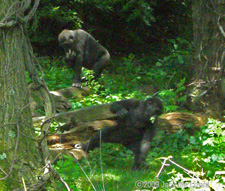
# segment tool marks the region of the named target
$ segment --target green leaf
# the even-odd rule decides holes
[[[178,45],[176,44],[174,44],[174,49],[178,49]]]
[[[6,153],[4,153],[0,155],[0,160],[5,160],[3,159],[7,158]]]
[[[196,145],[196,141],[195,137],[191,136],[189,141],[190,141],[191,144]]]
[[[156,119],[155,117],[151,117],[150,119],[151,123],[154,123]]]
[[[177,99],[177,102],[183,102],[187,99],[187,95],[186,95],[184,96],[183,96]]]
[[[173,39],[168,39],[168,42],[175,44],[177,42]]]
[[[177,87],[183,86],[186,81],[186,78],[183,78],[177,85]]]
[[[162,63],[160,62],[156,62],[156,64],[154,64],[158,67],[161,67],[162,65]]]
[[[206,144],[213,145],[213,140],[210,138],[207,139],[207,140],[203,142],[203,145],[208,145]]]
[[[178,88],[175,92],[177,93],[182,91],[186,89],[184,86],[182,86]]]
[[[213,154],[211,157],[212,161],[215,162],[217,161],[219,157],[217,156],[219,155]]]
[[[16,136],[15,132],[11,131],[9,131],[8,135],[10,136],[8,137],[14,138]]]
[[[53,11],[57,11],[60,7],[60,6],[56,7],[53,7]]]
[[[182,64],[184,63],[183,56],[179,55],[178,56],[178,61],[181,65]]]

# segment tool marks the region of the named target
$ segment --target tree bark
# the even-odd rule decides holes
[[[225,83],[224,68],[225,62],[224,58],[225,54],[225,34],[224,30],[225,26],[225,19],[224,15],[225,9],[225,0],[197,0],[193,2],[193,34],[195,50],[195,64],[194,85],[194,89],[192,94],[196,102],[200,103],[200,100],[203,104],[203,107],[209,108],[215,112],[218,111],[220,112],[225,109],[224,105],[225,97]]]
[[[27,187],[36,182],[39,171],[43,163],[43,159],[40,153],[41,149],[37,147],[37,142],[33,126],[29,102],[29,96],[25,70],[25,65],[28,66],[28,62],[32,60],[30,52],[31,52],[29,42],[25,33],[26,29],[25,25],[27,21],[32,15],[39,1],[35,1],[34,6],[30,11],[26,17],[25,17],[23,13],[30,5],[30,1],[3,0],[0,4],[0,72],[0,151],[0,190],[14,190],[15,188],[22,187],[22,180],[23,178]],[[27,189],[30,190],[36,190],[34,189]]]
[[[7,176],[13,177],[16,181],[21,182],[23,176],[25,181],[30,183],[35,181],[36,167],[40,166],[41,159],[36,146],[35,136],[32,121],[31,113],[28,99],[29,97],[26,78],[24,62],[23,48],[23,44],[26,43],[22,27],[18,26],[14,26],[13,28],[3,30],[0,30],[1,45],[0,54],[0,94],[0,108],[1,112],[0,119],[0,155],[5,154],[6,158],[2,160],[0,165],[2,170],[6,173],[0,172],[0,177],[3,178]],[[19,185],[13,180],[9,178],[5,178],[4,185],[7,189],[5,190],[12,190]]]

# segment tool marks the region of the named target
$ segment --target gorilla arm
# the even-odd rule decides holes
[[[72,86],[75,87],[81,87],[81,72],[82,68],[83,58],[84,57],[82,52],[81,51],[77,51],[76,53],[70,51],[66,55],[65,62],[67,63],[68,67],[72,68],[74,73],[73,78],[73,82]],[[72,52],[71,53],[71,54],[69,53]],[[67,55],[69,54],[71,55]]]
[[[117,115],[121,118],[122,118],[126,116],[130,111],[130,110],[135,109],[140,106],[140,101],[136,99],[129,99],[127,100],[123,100],[112,103],[110,107],[110,111],[113,113],[119,114]]]
[[[72,51],[75,51],[76,57],[74,61],[75,61],[72,66],[73,66],[74,76],[73,82],[72,86],[77,87],[81,87],[81,73],[82,67],[84,62],[85,52],[86,47],[85,46],[88,36],[83,30],[75,30],[77,31],[73,31],[74,35],[74,41],[72,45]]]

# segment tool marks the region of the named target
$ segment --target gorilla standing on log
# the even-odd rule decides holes
[[[59,45],[63,47],[66,53],[66,61],[69,67],[72,67],[74,71],[75,75],[74,77],[72,86],[77,87],[81,87],[81,71],[82,67],[93,70],[95,78],[99,78],[101,75],[102,71],[108,63],[110,59],[110,55],[108,51],[101,45],[88,33],[81,29],[77,29],[79,30],[64,30],[60,33],[58,37]]]
[[[111,112],[118,114],[119,118],[115,127],[107,127],[96,133],[91,139],[88,143],[78,144],[74,147],[88,152],[100,146],[100,139],[102,142],[119,143],[123,145],[134,152],[134,163],[132,169],[135,170],[140,169],[142,163],[144,164],[149,150],[151,141],[155,134],[155,123],[158,116],[162,114],[163,110],[163,105],[160,99],[155,97],[152,97],[143,101],[132,99],[124,100],[112,103],[110,108]]]

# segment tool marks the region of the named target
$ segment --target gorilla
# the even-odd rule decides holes
[[[96,41],[90,34],[85,31],[81,29],[75,30],[69,30],[65,29],[60,33],[58,37],[59,45],[63,47],[66,54],[66,58],[65,60],[68,66],[74,69],[74,77],[72,86],[77,87],[81,87],[81,71],[82,67],[93,70],[95,79],[99,78],[100,77],[102,72],[105,67],[109,62],[110,58],[110,55],[106,48],[105,48]]]
[[[123,145],[129,149],[134,152],[134,162],[132,170],[138,170],[142,167],[148,167],[145,163],[146,157],[151,145],[150,146],[151,141],[155,134],[155,124],[159,115],[161,115],[163,111],[163,106],[162,101],[156,97],[152,97],[142,101],[135,99],[122,100],[112,103],[110,110],[113,113],[115,113],[119,116],[117,120],[117,125],[113,127],[107,127],[95,133],[88,143],[75,144],[74,148],[81,149],[87,152],[96,148],[100,146],[100,140],[104,143],[119,143]]]

